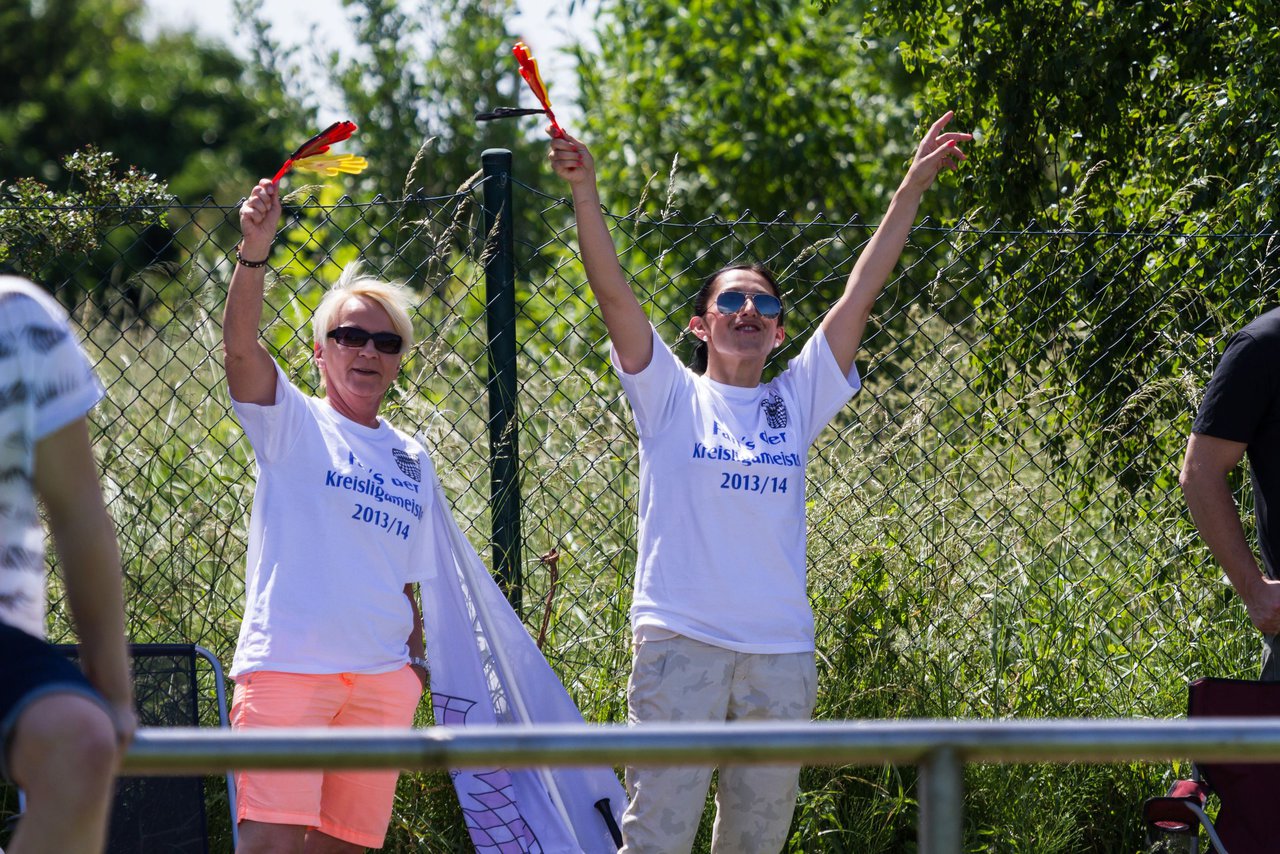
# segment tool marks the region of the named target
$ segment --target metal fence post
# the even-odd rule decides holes
[[[963,766],[955,750],[947,746],[931,751],[920,765],[919,793],[918,846],[920,854],[960,854],[962,849],[963,827]]]
[[[487,149],[481,154],[485,178],[483,199],[486,236],[485,253],[489,426],[491,477],[490,503],[493,547],[493,563],[497,578],[513,607],[520,612],[522,596],[522,576],[520,566],[520,496],[518,480],[517,385],[516,363],[514,231],[512,214],[512,153],[505,149]]]

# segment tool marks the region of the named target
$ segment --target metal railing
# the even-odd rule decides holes
[[[1280,761],[1280,718],[1201,720],[931,720],[791,723],[604,725],[434,727],[414,730],[299,728],[232,732],[189,728],[140,730],[123,764],[130,774],[179,775],[246,769],[332,768],[424,770],[494,766],[515,767],[647,764],[761,764],[785,762],[809,765],[914,765],[920,768],[918,836],[920,854],[958,854],[962,849],[965,763],[993,764],[1193,760],[1245,762]]]

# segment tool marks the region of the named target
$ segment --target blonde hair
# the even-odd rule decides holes
[[[386,281],[363,274],[361,262],[353,261],[344,268],[339,278],[323,297],[313,316],[313,334],[315,345],[321,347],[332,328],[332,318],[339,307],[352,297],[362,297],[374,301],[386,311],[396,332],[402,339],[401,354],[409,351],[415,344],[414,331],[408,311],[410,291],[403,283],[396,281]]]

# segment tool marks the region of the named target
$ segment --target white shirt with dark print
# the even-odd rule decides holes
[[[632,409],[640,441],[639,537],[632,624],[640,637],[671,632],[735,651],[771,654],[813,651],[814,623],[806,589],[805,475],[810,443],[861,386],[855,367],[844,377],[821,331],[815,333],[780,376],[755,388],[732,387],[693,373],[678,361],[654,330],[652,362],[640,372],[629,376],[612,353],[613,362]]]
[[[37,510],[34,481],[36,443],[87,414],[105,393],[68,325],[67,313],[54,299],[28,281],[11,276],[0,276],[0,621],[41,638],[45,636],[45,563],[44,536]]]

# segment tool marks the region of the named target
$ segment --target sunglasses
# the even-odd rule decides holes
[[[747,300],[750,299],[757,313],[764,318],[776,318],[781,314],[782,308],[781,300],[772,294],[762,293],[746,293],[738,291],[723,291],[716,297],[715,306],[719,313],[727,315],[736,314],[744,308]]]
[[[366,343],[372,339],[375,348],[378,352],[386,354],[400,354],[403,340],[400,335],[389,332],[383,332],[371,333],[359,327],[342,326],[331,330],[326,337],[332,339],[340,346],[356,349],[363,348]]]

